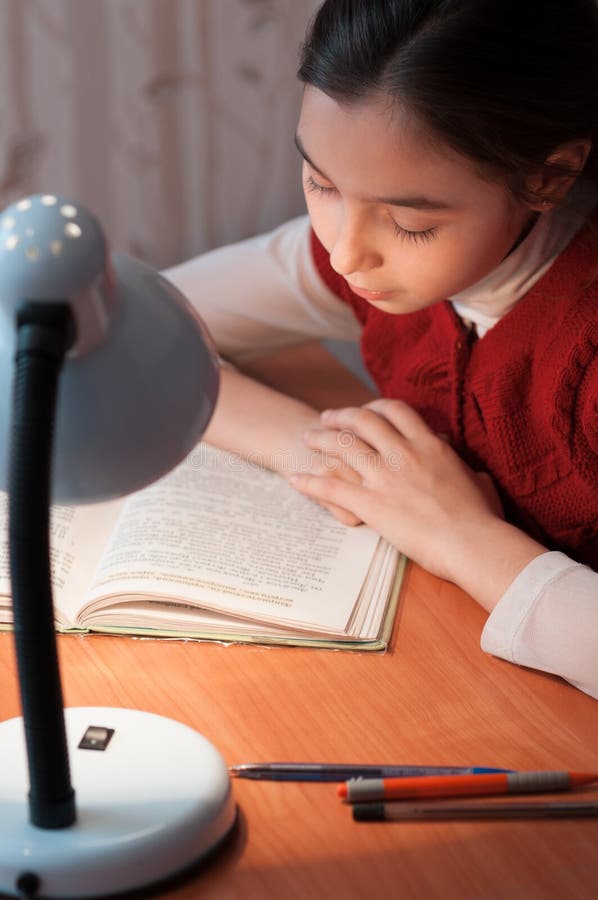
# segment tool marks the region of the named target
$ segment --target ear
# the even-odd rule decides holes
[[[541,171],[529,177],[526,182],[526,186],[530,200],[528,204],[532,210],[545,211],[561,202],[583,169],[592,148],[592,142],[588,139],[577,139],[560,145],[548,156]]]

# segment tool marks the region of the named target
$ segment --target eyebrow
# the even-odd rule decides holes
[[[365,198],[369,201],[393,206],[406,207],[421,210],[440,210],[451,209],[452,205],[446,201],[436,200],[422,196],[403,196],[401,197],[371,197]],[[310,166],[315,171],[326,180],[331,180],[311,159],[307,153],[298,134],[295,134],[294,139],[295,146],[303,158]]]

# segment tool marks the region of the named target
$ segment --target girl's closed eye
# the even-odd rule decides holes
[[[409,241],[416,243],[424,243],[435,237],[438,229],[435,227],[419,230],[412,230],[401,227],[397,222],[393,220],[394,231],[395,235],[402,240]]]
[[[402,240],[417,243],[427,242],[436,236],[437,228],[433,227],[419,230],[407,229],[401,226],[391,217],[394,233],[398,237]],[[322,195],[332,195],[338,192],[334,187],[323,185],[316,181],[310,173],[305,178],[305,188],[310,192]]]
[[[305,186],[308,191],[320,194],[331,194],[336,192],[336,189],[330,186],[325,186],[316,181],[311,174],[308,174],[305,179]]]

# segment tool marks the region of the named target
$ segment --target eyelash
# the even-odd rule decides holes
[[[311,175],[307,175],[305,181],[306,186],[307,190],[314,193],[325,194],[334,193],[335,189],[330,187],[324,186],[315,181]]]
[[[391,218],[393,225],[393,229],[395,236],[402,240],[416,243],[424,243],[432,239],[436,234],[437,229],[434,227],[418,231],[411,231],[403,228]],[[308,175],[305,180],[306,189],[311,192],[322,195],[329,195],[335,193],[335,188],[324,186],[315,181],[311,175]]]
[[[435,237],[437,229],[434,227],[418,231],[412,231],[405,229],[400,226],[393,220],[394,231],[394,235],[402,240],[406,240],[415,243],[424,243]]]

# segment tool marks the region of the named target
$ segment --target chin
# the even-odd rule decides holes
[[[372,306],[377,309],[386,313],[397,315],[406,314],[417,312],[432,305],[439,301],[423,301],[420,299],[411,299],[404,296],[396,296],[398,297],[377,301],[369,301]]]

